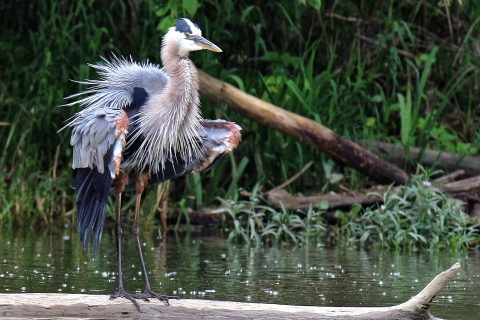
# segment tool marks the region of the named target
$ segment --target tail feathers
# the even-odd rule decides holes
[[[109,171],[105,169],[104,173],[100,173],[96,168],[80,168],[73,171],[71,182],[71,186],[76,189],[77,219],[77,228],[79,232],[81,242],[88,251],[90,237],[93,231],[94,235],[94,252],[96,253],[98,247],[101,239],[106,212],[106,207],[108,200],[109,192],[112,183],[112,179]]]

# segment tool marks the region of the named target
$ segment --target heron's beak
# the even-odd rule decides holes
[[[208,40],[201,36],[195,36],[193,39],[194,43],[204,49],[210,50],[216,52],[222,52],[222,50],[217,46]]]

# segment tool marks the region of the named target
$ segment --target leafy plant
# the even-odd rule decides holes
[[[315,211],[310,207],[306,214],[299,211],[298,214],[293,213],[283,207],[280,212],[270,207],[259,204],[260,198],[257,194],[260,184],[257,184],[250,196],[249,200],[238,200],[238,196],[232,200],[218,199],[221,203],[221,207],[213,211],[216,213],[226,213],[225,227],[229,230],[228,239],[230,241],[239,237],[249,244],[253,241],[258,245],[263,240],[275,244],[282,242],[291,242],[297,244],[309,241],[314,238],[318,239],[321,233],[326,230],[321,219],[322,211]]]
[[[287,210],[282,206],[282,212],[275,212],[269,217],[268,222],[266,226],[262,232],[262,237],[266,237],[267,239],[272,240],[273,243],[277,244],[281,241],[297,243],[299,236],[295,231],[306,229],[306,224],[298,215],[294,214]]]
[[[440,191],[429,183],[430,174],[424,171],[422,174],[414,176],[410,185],[396,188],[391,187],[386,190],[384,194],[372,193],[383,198],[383,204],[375,207],[369,207],[360,215],[354,214],[350,217],[343,215],[339,233],[346,242],[350,244],[358,243],[362,246],[395,250],[408,250],[415,251],[425,249],[429,250],[444,249],[459,250],[469,248],[480,240],[478,230],[480,224],[461,211],[459,201],[451,201]]]
[[[275,212],[272,208],[259,205],[257,195],[259,185],[257,184],[252,193],[249,200],[238,201],[238,196],[235,196],[235,200],[227,200],[218,198],[221,204],[220,208],[213,211],[215,213],[227,213],[229,219],[227,228],[231,229],[228,235],[228,240],[231,241],[238,237],[242,237],[245,242],[250,243],[253,239],[258,245],[260,242],[260,235],[257,229],[263,229],[263,224],[261,219],[265,214],[265,212]]]

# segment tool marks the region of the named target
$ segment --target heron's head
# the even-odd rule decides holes
[[[181,56],[187,56],[190,51],[194,51],[206,49],[216,52],[223,52],[220,48],[208,40],[202,37],[202,33],[199,27],[188,19],[182,18],[177,20],[175,25],[169,29],[165,37],[165,41],[164,45],[167,46],[171,44],[175,44],[178,49],[178,54]]]

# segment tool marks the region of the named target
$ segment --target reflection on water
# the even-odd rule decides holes
[[[450,319],[471,319],[478,315],[478,294],[480,290],[480,256],[476,252],[411,254],[354,250],[350,248],[328,248],[321,246],[266,248],[252,248],[241,245],[229,245],[216,234],[170,234],[162,239],[157,232],[142,237],[144,253],[153,289],[161,294],[178,295],[182,298],[192,298],[302,305],[333,306],[391,306],[405,301],[420,291],[432,278],[458,261],[463,265],[460,272],[443,292],[434,301],[432,312],[435,316]],[[0,233],[0,292],[49,292],[111,294],[116,290],[116,257],[114,236],[111,230],[106,229],[96,261],[85,253],[74,230],[66,230],[61,234],[40,234],[33,231],[7,232]],[[133,240],[128,234],[124,238],[124,262],[125,288],[130,292],[143,290],[143,284]]]

